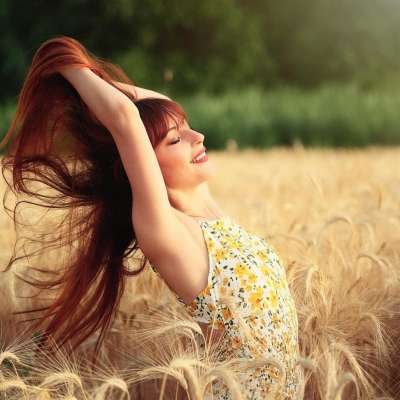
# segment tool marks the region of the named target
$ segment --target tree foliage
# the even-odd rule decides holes
[[[325,82],[358,80],[367,86],[390,79],[400,71],[400,36],[397,31],[400,24],[400,5],[397,0],[202,0],[28,0],[2,0],[0,7],[0,84],[2,88],[0,98],[4,100],[17,95],[35,49],[46,39],[62,35],[74,37],[96,54],[117,61],[137,84],[177,94],[189,94],[195,91],[222,92],[228,89],[238,89],[251,85],[266,88],[287,83],[305,87],[313,87]]]

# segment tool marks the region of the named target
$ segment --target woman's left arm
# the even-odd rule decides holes
[[[136,106],[128,97],[98,76],[88,68],[68,68],[60,72],[75,88],[84,102],[99,120],[110,132],[117,146],[119,152],[132,189],[134,202],[141,211],[141,215],[147,219],[147,223],[151,226],[153,221],[157,227],[158,216],[174,215],[169,203],[165,186],[153,149]]]
[[[115,85],[120,88],[134,95],[137,99],[152,98],[157,98],[169,100],[171,99],[160,93],[150,90],[127,84],[118,82],[115,82]]]

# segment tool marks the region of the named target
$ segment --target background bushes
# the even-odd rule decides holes
[[[288,0],[196,0],[183,2],[179,0],[60,0],[56,2],[47,0],[3,0],[0,6],[0,137],[4,134],[10,118],[12,108],[35,50],[46,39],[61,35],[73,36],[95,54],[115,61],[126,71],[135,84],[161,91],[184,103],[196,127],[212,137],[209,142],[214,149],[224,147],[226,139],[233,138],[241,146],[268,146],[278,144],[290,144],[297,139],[306,145],[341,146],[357,146],[371,144],[390,144],[400,142],[398,119],[396,114],[400,72],[400,36],[397,29],[400,24],[400,6],[396,0],[306,0],[299,2]]]

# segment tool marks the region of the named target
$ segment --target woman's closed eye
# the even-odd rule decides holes
[[[181,139],[180,135],[178,138],[171,142],[170,141],[170,145],[173,145],[179,143]]]

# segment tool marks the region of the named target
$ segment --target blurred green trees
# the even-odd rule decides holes
[[[82,42],[91,52],[119,63],[136,84],[181,95],[201,91],[212,93],[252,86],[269,88],[284,84],[306,87],[314,87],[326,82],[344,82],[358,80],[365,88],[396,78],[400,70],[400,4],[397,0],[144,0],[1,0],[0,9],[0,101],[17,95],[35,49],[45,40],[58,35],[71,36]]]
[[[80,40],[92,53],[118,63],[137,85],[160,91],[183,103],[193,127],[207,135],[206,145],[212,148],[224,148],[227,142],[233,140],[241,147],[256,146],[290,145],[297,142],[312,146],[364,146],[372,144],[400,144],[400,95],[400,0],[0,0],[0,88],[0,139],[4,136],[13,116],[15,100],[35,51],[42,42],[56,36],[65,35]]]

